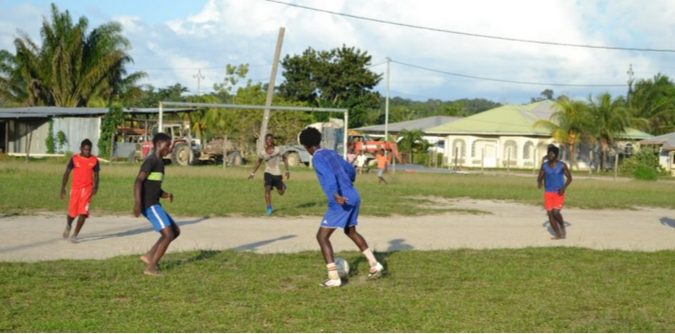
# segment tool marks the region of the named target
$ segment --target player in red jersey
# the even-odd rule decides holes
[[[60,197],[63,201],[66,195],[66,186],[72,170],[73,177],[71,185],[69,208],[67,218],[67,225],[63,233],[63,239],[69,239],[73,243],[77,243],[77,237],[86,219],[89,215],[89,207],[92,196],[96,195],[99,184],[99,175],[100,167],[98,159],[91,154],[92,144],[90,140],[86,139],[82,141],[80,148],[81,152],[73,156],[69,162],[63,177]],[[76,228],[71,237],[70,233],[73,221],[79,216]]]

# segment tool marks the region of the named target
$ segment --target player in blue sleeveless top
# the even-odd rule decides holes
[[[559,152],[559,148],[550,144],[548,150],[547,161],[542,164],[538,178],[538,188],[541,189],[545,184],[544,202],[545,200],[545,208],[548,214],[550,224],[556,234],[553,240],[566,239],[566,232],[563,218],[560,211],[564,207],[565,191],[572,181],[572,176],[566,164],[558,160]]]
[[[300,142],[313,157],[312,163],[319,181],[328,201],[328,208],[323,218],[316,237],[327,265],[328,279],[322,283],[322,287],[338,287],[343,284],[338,273],[330,238],[333,232],[339,228],[354,242],[367,259],[370,266],[369,279],[381,278],[384,268],[376,259],[373,253],[369,248],[365,240],[356,230],[361,199],[359,194],[353,184],[356,174],[353,166],[334,151],[321,148],[321,134],[317,129],[309,127],[300,133]]]

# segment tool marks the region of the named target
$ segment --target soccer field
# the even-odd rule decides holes
[[[158,279],[139,274],[144,266],[134,255],[98,261],[60,261],[33,263],[0,263],[0,331],[47,332],[54,331],[83,332],[251,332],[418,332],[674,332],[675,325],[671,310],[675,309],[674,251],[650,252],[599,251],[565,248],[532,248],[515,250],[408,251],[376,254],[388,268],[390,274],[379,281],[366,281],[367,264],[359,253],[338,253],[351,263],[356,272],[346,285],[338,289],[322,289],[318,285],[326,273],[319,252],[263,255],[230,251],[200,251],[168,254],[163,265],[168,275]]]
[[[361,214],[375,216],[398,215],[409,216],[447,212],[452,209],[433,206],[428,197],[506,200],[530,204],[541,204],[543,200],[542,192],[536,188],[535,176],[529,177],[501,175],[459,174],[415,174],[401,173],[385,175],[391,183],[386,186],[378,186],[375,174],[358,175],[356,185],[362,197]],[[260,171],[254,180],[246,180],[252,168],[230,168],[223,171],[221,166],[198,166],[187,168],[168,166],[164,189],[174,194],[176,198],[170,209],[172,214],[186,216],[225,216],[229,215],[264,216],[263,175]],[[65,162],[41,161],[27,163],[9,159],[0,162],[0,193],[4,197],[0,204],[0,213],[30,214],[41,211],[66,212],[67,202],[58,199],[62,174],[65,168]],[[603,209],[628,209],[643,206],[675,208],[675,183],[668,181],[651,182],[637,181],[620,181],[576,179],[568,190],[566,204],[569,207]],[[133,182],[140,166],[123,164],[110,166],[102,164],[100,192],[92,201],[92,211],[93,215],[112,214],[130,214],[133,207]],[[293,170],[287,194],[283,196],[273,195],[275,215],[289,216],[310,215],[322,215],[326,206],[326,199],[312,170],[303,167]]]

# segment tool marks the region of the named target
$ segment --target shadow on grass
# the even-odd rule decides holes
[[[19,214],[17,213],[8,213],[10,214],[6,214],[0,215],[0,220],[14,217],[19,216]]]
[[[670,218],[666,217],[662,217],[658,220],[660,221],[662,225],[667,226],[674,228],[675,228],[675,219]]]
[[[409,244],[405,243],[405,239],[393,239],[389,241],[389,246],[385,252],[376,252],[375,255],[379,263],[381,263],[385,270],[385,276],[388,275],[388,258],[394,254],[401,251],[414,250],[414,246]],[[364,262],[367,261],[365,256],[359,256],[351,261],[350,262],[350,276],[353,276],[357,274],[359,270],[359,266]],[[370,264],[366,264],[369,272]]]
[[[551,236],[556,237],[555,232],[551,226],[549,221],[547,219],[542,225],[542,227],[545,227]],[[572,224],[566,221],[564,223],[565,228],[566,228],[572,225]]]
[[[126,231],[122,232],[115,233],[102,235],[93,235],[85,237],[79,239],[79,242],[87,242],[120,237],[124,237],[136,235],[154,231],[154,227],[150,226],[149,227],[139,228]],[[190,221],[175,222],[180,227],[187,226],[200,223],[204,221],[209,219],[210,217],[206,216]]]
[[[260,241],[242,245],[241,245],[231,249],[233,250],[238,251],[255,251],[260,247],[279,241],[284,240],[291,239],[297,237],[297,235],[287,235],[276,238],[265,240]]]
[[[191,263],[210,259],[211,258],[222,252],[223,251],[207,250],[201,250],[198,254],[192,257],[185,259],[174,261],[168,261],[161,265],[162,270],[171,270],[184,265]]]

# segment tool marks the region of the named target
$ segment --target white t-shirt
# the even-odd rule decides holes
[[[270,154],[267,153],[266,148],[259,152],[259,157],[265,161],[266,163],[265,173],[268,173],[275,176],[282,175],[279,164],[281,159],[282,159],[283,153],[279,147],[275,146],[273,152]]]
[[[356,166],[359,167],[363,167],[365,164],[368,158],[364,155],[358,155],[356,159]]]

